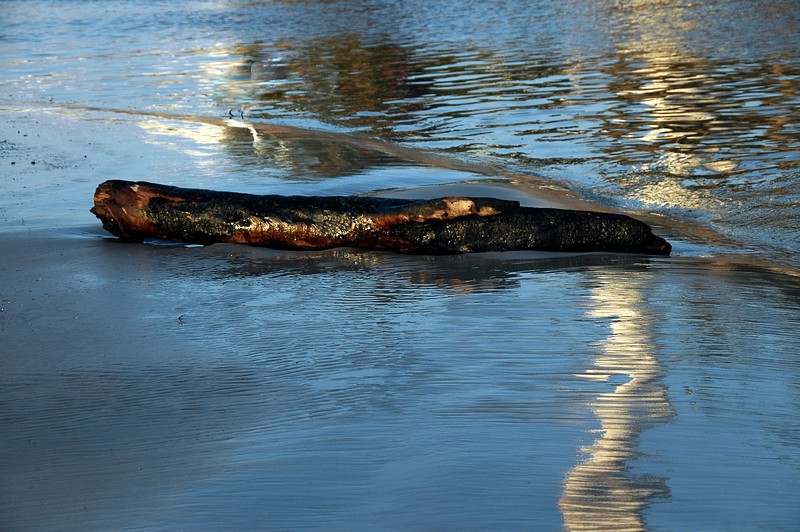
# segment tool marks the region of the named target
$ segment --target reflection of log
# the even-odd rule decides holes
[[[648,225],[623,215],[558,209],[521,207],[517,202],[488,198],[444,198],[432,200],[414,200],[361,197],[322,197],[258,195],[179,188],[149,183],[111,180],[100,184],[95,194],[93,212],[102,222],[105,229],[125,241],[141,241],[148,237],[191,243],[209,244],[220,242],[244,243],[286,249],[321,249],[343,246],[403,252],[435,254],[515,250],[628,252],[667,255],[672,248],[666,241],[652,233]]]

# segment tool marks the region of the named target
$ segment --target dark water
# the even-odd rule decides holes
[[[800,527],[800,291],[797,278],[744,259],[797,267],[800,248],[800,5],[794,0],[706,2],[571,1],[567,2],[342,1],[251,2],[0,2],[0,346],[0,529],[516,529],[791,530]],[[193,186],[288,193],[357,193],[483,180],[488,176],[450,163],[425,167],[414,154],[376,149],[372,137],[495,167],[521,191],[532,181],[658,220],[677,247],[671,258],[521,253],[419,258],[339,249],[323,253],[286,253],[239,247],[122,246],[103,239],[87,208],[95,183],[108,178],[145,179]],[[319,129],[319,135],[285,130],[262,135],[246,128],[53,107],[61,104],[233,118]]]

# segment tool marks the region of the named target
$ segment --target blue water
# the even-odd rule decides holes
[[[792,530],[800,526],[800,287],[796,274],[800,249],[799,4],[791,0],[706,2],[562,1],[94,2],[0,1],[0,484],[0,529],[338,529],[379,530],[519,529]],[[672,258],[524,253],[418,257],[344,250],[298,254],[237,246],[122,245],[106,237],[88,210],[95,185],[108,178],[143,179],[189,186],[280,193],[426,193],[469,181],[518,198],[547,188],[645,217],[676,245]],[[159,112],[239,120],[229,124],[167,119]],[[250,122],[309,128],[265,133],[247,129]],[[379,149],[376,138],[417,152]],[[140,115],[93,111],[89,107],[141,111]]]

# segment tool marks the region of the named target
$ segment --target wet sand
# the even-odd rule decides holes
[[[107,237],[88,211],[95,185],[106,178],[161,180],[181,185],[231,189],[237,178],[219,145],[194,137],[143,135],[140,122],[127,118],[75,119],[60,115],[6,113],[0,163],[8,172],[0,202],[0,339],[4,349],[0,362],[0,529],[17,530],[57,528],[105,529],[246,528],[360,529],[555,528],[589,522],[601,527],[668,528],[680,517],[681,528],[789,528],[800,520],[800,438],[797,361],[800,292],[795,278],[725,259],[706,243],[679,239],[672,258],[595,254],[496,253],[449,257],[417,257],[343,249],[320,252],[285,252],[241,246],[126,245]],[[548,204],[523,187],[458,182],[471,177],[451,170],[429,170],[421,183],[419,166],[391,166],[303,185],[313,193],[367,193],[391,170],[409,186],[393,194],[428,196],[461,191]],[[299,183],[247,172],[242,191],[297,189]]]

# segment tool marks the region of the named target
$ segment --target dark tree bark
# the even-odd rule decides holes
[[[413,200],[348,196],[326,197],[259,195],[180,188],[152,183],[111,180],[98,185],[92,211],[102,222],[105,229],[125,241],[139,242],[149,237],[190,243],[209,244],[221,242],[243,243],[285,249],[323,249],[342,246],[410,253],[448,254],[473,252],[527,250],[584,252],[599,251],[669,255],[672,246],[653,233],[648,225],[624,215],[585,211],[521,207],[518,202],[487,198],[450,197],[431,200]]]

